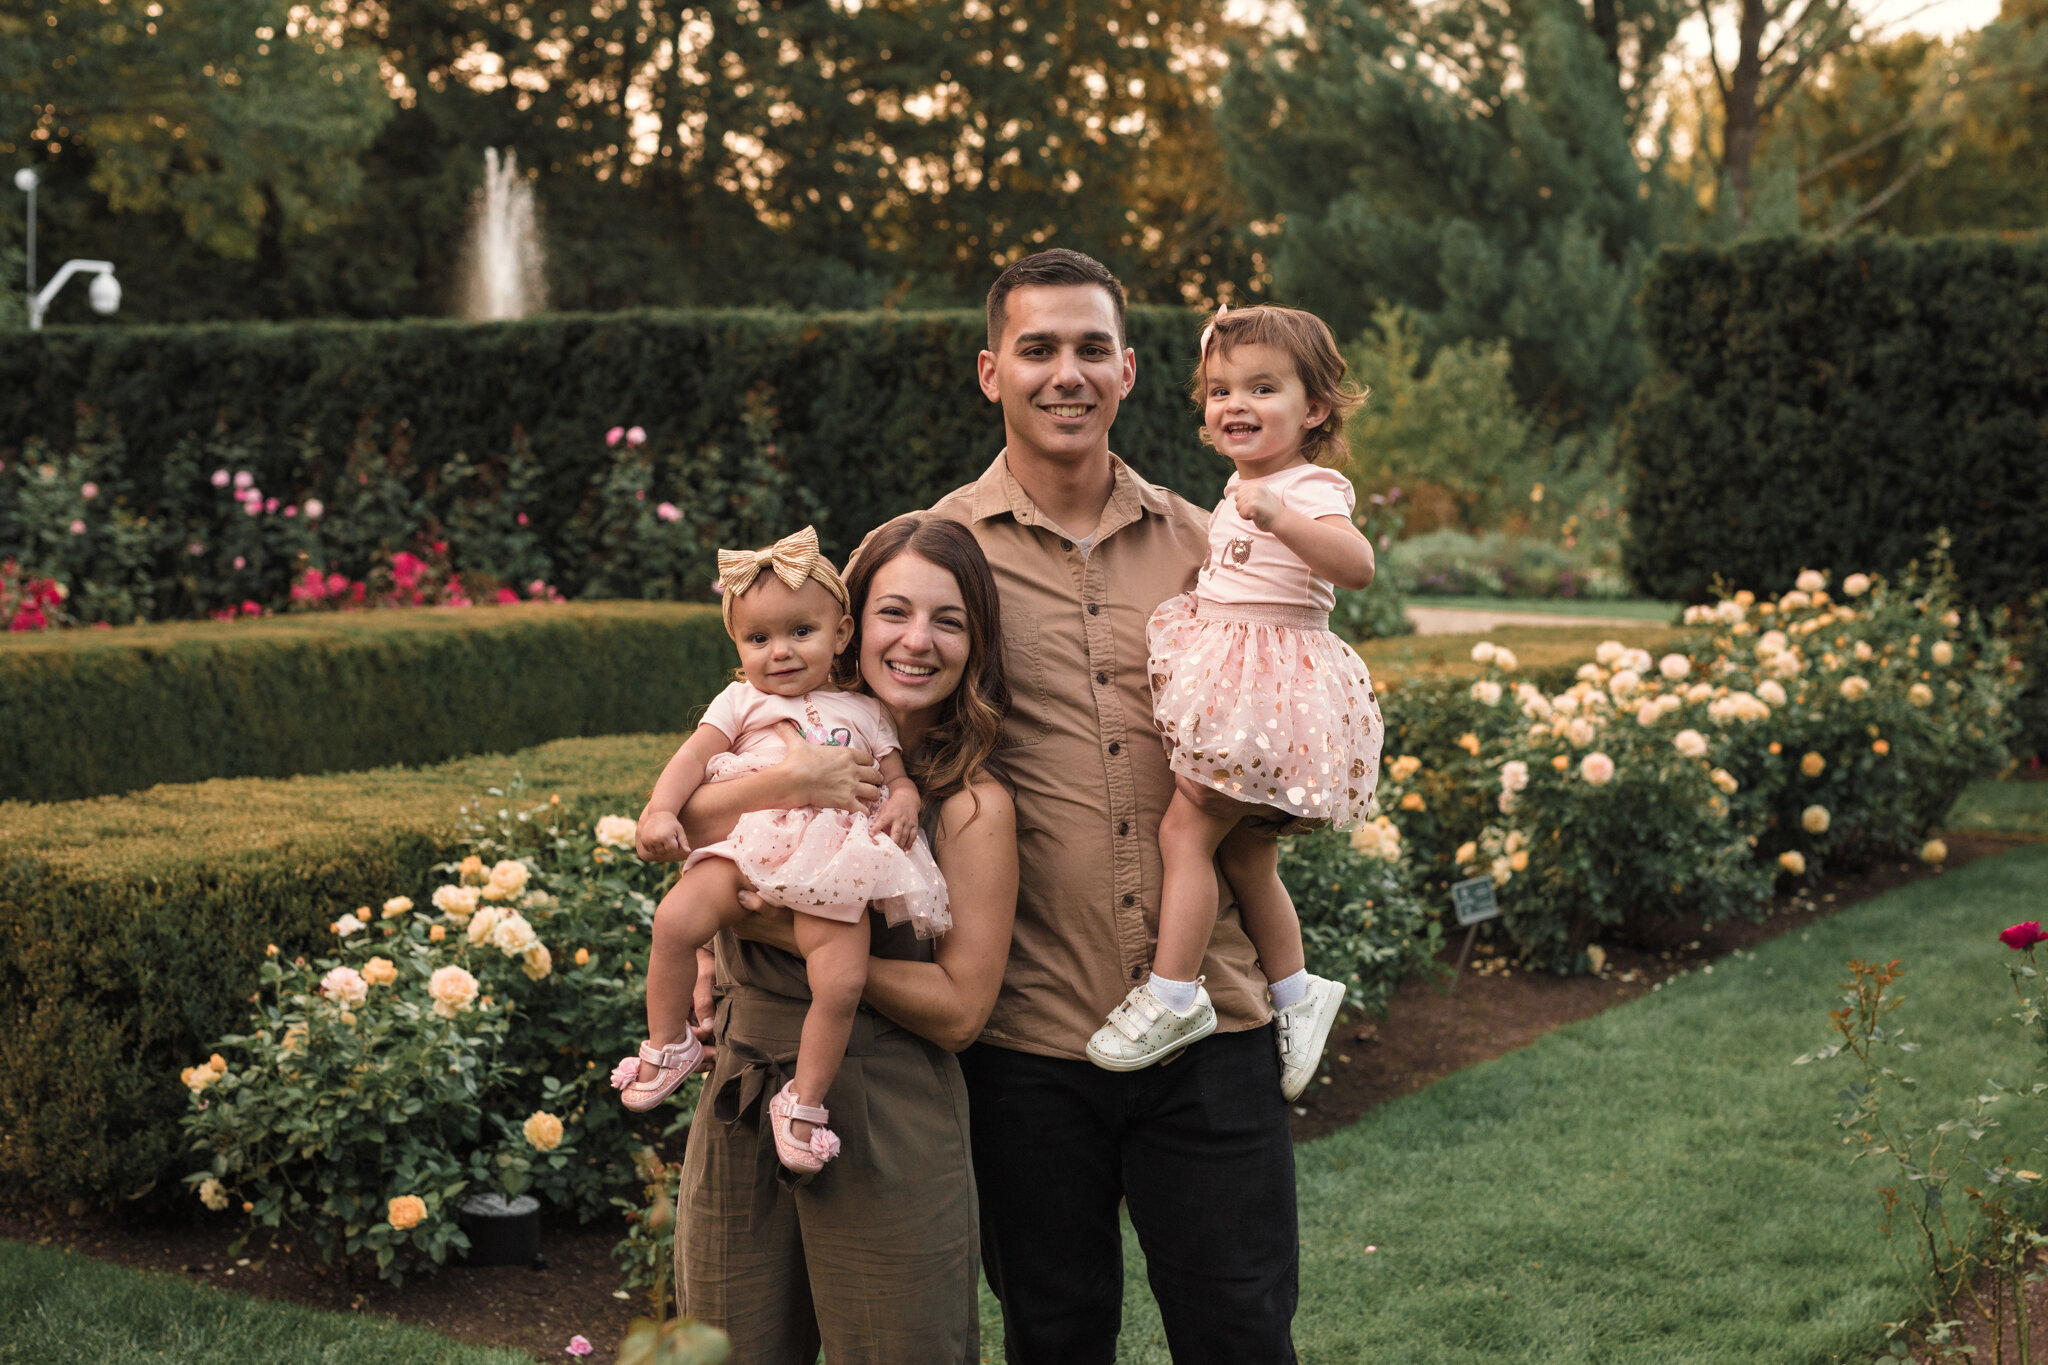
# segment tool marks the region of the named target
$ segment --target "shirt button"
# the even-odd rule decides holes
[[[1118,829],[1119,836],[1127,836],[1129,832],[1129,825],[1128,821],[1119,822]]]
[[[1125,894],[1122,899],[1123,906],[1129,907],[1135,904],[1135,896],[1131,894]]]
[[[1108,753],[1113,756],[1119,754],[1121,749],[1120,742],[1111,742],[1108,746]]]
[[[1144,971],[1143,966],[1133,966],[1131,970],[1131,977],[1134,981],[1143,979]]]
[[[1100,685],[1106,685],[1108,681],[1108,677],[1106,671],[1098,671],[1095,676],[1096,682]]]
[[[1092,616],[1099,614],[1099,604],[1093,603],[1088,603],[1087,608],[1088,614]]]
[[[1060,542],[1061,547],[1063,551],[1071,551],[1073,547],[1070,541],[1063,538]]]

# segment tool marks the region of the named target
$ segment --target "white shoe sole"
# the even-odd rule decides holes
[[[1304,1050],[1310,1060],[1303,1069],[1301,1083],[1291,1087],[1283,1084],[1283,1097],[1290,1102],[1298,1098],[1307,1088],[1318,1070],[1321,1057],[1345,997],[1344,987],[1336,981],[1320,978],[1311,989],[1317,996],[1311,1025],[1306,1035]]]

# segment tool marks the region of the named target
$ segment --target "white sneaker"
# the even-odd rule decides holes
[[[1089,1059],[1101,1068],[1121,1072],[1135,1071],[1159,1062],[1214,1031],[1217,1020],[1209,997],[1198,981],[1195,1002],[1188,1015],[1179,1015],[1153,995],[1144,983],[1134,987],[1089,1040],[1086,1050]]]
[[[1277,1047],[1282,1068],[1282,1085],[1284,1098],[1290,1102],[1299,1097],[1314,1076],[1330,1032],[1345,997],[1344,987],[1335,981],[1310,975],[1305,995],[1286,1009],[1275,1011],[1274,1019]]]

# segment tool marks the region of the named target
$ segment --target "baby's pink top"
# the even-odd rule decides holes
[[[1310,608],[1327,614],[1334,605],[1334,585],[1318,576],[1276,536],[1239,515],[1230,492],[1241,480],[1233,474],[1210,520],[1209,549],[1198,578],[1197,592],[1201,602],[1234,606],[1268,605]],[[1355,505],[1355,491],[1347,476],[1325,467],[1304,463],[1257,480],[1274,491],[1286,507],[1314,519],[1335,515],[1350,519]]]
[[[820,723],[838,744],[866,748],[877,758],[901,748],[898,736],[884,707],[874,697],[845,691],[819,690],[795,698],[767,694],[743,679],[730,684],[712,702],[700,722],[724,732],[732,743],[730,752],[739,756],[771,747],[778,755],[785,746],[784,733],[777,726],[788,719],[805,729]]]

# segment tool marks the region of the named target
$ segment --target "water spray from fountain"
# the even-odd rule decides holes
[[[546,297],[540,233],[532,185],[518,170],[515,151],[507,147],[501,159],[497,148],[484,150],[485,178],[474,199],[462,284],[461,313],[468,320],[516,319],[546,308]]]

